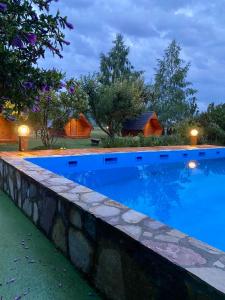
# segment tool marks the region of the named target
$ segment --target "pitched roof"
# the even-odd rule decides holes
[[[91,123],[87,117],[82,113],[80,113],[79,116],[79,120],[83,121],[88,127],[93,128],[92,124]]]
[[[154,112],[152,110],[151,112],[147,112],[143,113],[139,116],[137,118],[128,120],[124,123],[123,128],[123,130],[143,130],[145,125],[146,125],[147,121],[153,116]]]

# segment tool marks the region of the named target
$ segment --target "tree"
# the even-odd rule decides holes
[[[118,34],[116,38],[113,42],[114,45],[107,55],[101,53],[100,60],[100,69],[99,73],[82,77],[82,86],[88,97],[90,113],[100,128],[111,137],[120,134],[123,123],[129,118],[135,117],[140,113],[144,106],[145,96],[145,91],[143,79],[141,77],[142,72],[135,71],[134,68],[128,58],[129,52],[129,48],[124,43],[122,35]]]
[[[73,25],[68,22],[66,17],[62,17],[58,11],[54,16],[49,11],[52,0],[45,1],[43,0],[22,0],[18,1],[12,0],[4,0],[0,4],[0,105],[9,100],[17,106],[20,111],[25,106],[31,106],[39,89],[44,84],[40,82],[42,70],[36,68],[37,61],[40,57],[44,57],[47,49],[54,55],[62,57],[61,51],[64,45],[70,44],[66,41],[62,30],[66,27],[72,29]]]
[[[198,118],[198,120],[201,125],[204,129],[204,134],[207,138],[207,142],[211,143],[222,144],[224,145],[225,143],[225,104],[221,104],[215,105],[214,103],[210,103],[208,106],[207,111],[200,114]]]
[[[113,83],[119,79],[123,80],[124,79],[128,79],[132,77],[137,78],[143,73],[140,71],[135,71],[134,68],[130,62],[128,58],[129,53],[130,49],[126,46],[124,42],[122,34],[118,34],[113,42],[114,45],[107,55],[103,54],[100,55],[100,66],[99,81],[103,84],[109,85]]]
[[[92,116],[95,120],[98,126],[109,136],[113,138],[116,134],[120,135],[123,124],[127,119],[136,117],[144,108],[145,97],[144,88],[144,83],[142,79],[130,80],[127,79],[115,81],[109,85],[104,85],[99,82],[97,77],[93,76],[88,76],[83,78],[83,87],[86,92],[88,96],[89,106]]]
[[[218,125],[221,129],[225,131],[225,103],[216,105],[214,103],[210,103],[208,106],[207,111],[205,115],[206,115],[206,119],[208,119],[208,123],[214,123]],[[205,113],[201,114],[204,115],[204,114]]]
[[[192,88],[192,84],[187,79],[188,72],[190,68],[190,63],[185,64],[185,62],[180,57],[181,48],[174,39],[165,51],[163,58],[158,60],[154,82],[149,88],[149,107],[158,113],[159,118],[165,127],[169,127],[176,123],[194,116],[198,110],[195,95],[197,91]]]
[[[80,87],[79,83],[75,79],[71,79],[65,83],[61,83],[62,92],[47,85],[43,88],[34,104],[32,111],[29,115],[29,120],[30,124],[35,131],[40,131],[40,135],[43,145],[47,148],[51,148],[57,140],[57,132],[63,130],[65,124],[68,120],[69,117],[77,117],[80,112],[85,112],[87,109],[87,96]]]

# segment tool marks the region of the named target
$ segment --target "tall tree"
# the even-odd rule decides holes
[[[100,69],[99,73],[87,76],[82,78],[82,84],[84,89],[88,96],[89,107],[92,116],[95,120],[98,126],[111,137],[113,137],[117,134],[120,134],[123,122],[127,119],[137,116],[144,107],[145,95],[144,83],[141,77],[142,72],[135,71],[128,57],[130,48],[125,45],[122,34],[118,34],[116,38],[113,42],[114,45],[108,54],[100,54]]]
[[[143,73],[141,72],[135,71],[134,68],[130,62],[128,57],[130,49],[126,46],[124,42],[122,34],[118,34],[113,42],[114,46],[113,47],[109,52],[108,54],[101,54],[100,57],[100,69],[99,78],[101,83],[103,84],[107,84],[108,85],[115,82],[116,81],[125,79],[129,79],[131,77],[137,78]]]
[[[176,123],[194,116],[197,112],[198,109],[196,101],[196,90],[192,88],[192,84],[187,79],[188,72],[190,68],[190,63],[185,63],[180,56],[181,48],[174,39],[166,50],[162,59],[158,59],[154,83],[150,88],[149,99],[150,97],[150,108],[158,113],[160,119],[164,126],[169,127]]]

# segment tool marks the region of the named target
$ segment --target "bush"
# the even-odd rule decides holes
[[[146,138],[142,135],[135,137],[121,137],[109,138],[109,137],[102,139],[102,146],[105,148],[109,148],[130,147],[148,147],[161,146],[178,145],[182,145],[186,144],[186,140],[181,138],[179,135],[162,136],[156,137],[157,136],[146,137]]]
[[[189,144],[190,142],[190,133],[191,129],[197,129],[199,133],[198,138],[200,143],[201,143],[200,140],[201,141],[204,134],[203,133],[204,131],[201,125],[197,121],[193,120],[188,120],[178,123],[174,128],[175,133],[185,144]]]
[[[111,148],[128,147],[136,147],[140,146],[139,139],[138,137],[118,137],[110,138],[112,137],[107,137],[102,139],[102,146],[105,148]]]
[[[169,135],[167,136],[160,136],[158,137],[154,136],[143,138],[140,139],[140,146],[143,147],[163,146],[177,145],[181,145],[186,144],[184,139],[183,139],[178,135]]]
[[[212,144],[225,145],[225,131],[218,125],[214,123],[209,123],[205,129],[205,134],[207,142],[208,143]]]

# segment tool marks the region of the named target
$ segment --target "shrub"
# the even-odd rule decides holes
[[[163,136],[155,137],[157,136],[146,137],[146,138],[141,135],[140,136],[134,137],[121,137],[109,138],[109,137],[102,139],[102,145],[104,148],[135,147],[148,147],[161,146],[178,145],[182,145],[186,144],[186,140],[181,138],[179,135]]]
[[[102,139],[102,146],[105,148],[130,147],[136,147],[140,146],[139,139],[138,137],[118,137],[110,138],[112,137],[107,137]]]
[[[199,134],[198,137],[200,142],[202,139],[204,130],[203,129],[201,125],[197,121],[193,120],[186,120],[188,121],[184,121],[177,124],[174,128],[175,133],[179,138],[182,141],[186,144],[189,144],[190,142],[190,133],[191,129],[195,129],[194,128],[198,130]]]
[[[209,123],[205,129],[205,134],[207,142],[210,143],[214,144],[225,145],[225,131],[218,125],[214,123]]]
[[[140,140],[140,146],[145,147],[163,146],[176,145],[180,145],[185,144],[185,140],[183,139],[178,135],[171,135],[167,136],[160,136],[158,137],[154,136],[148,137],[141,139]]]

